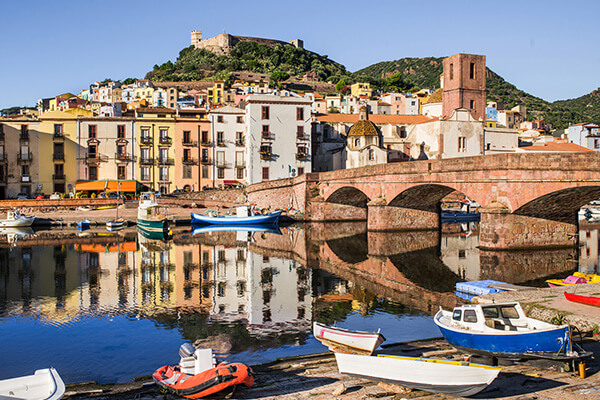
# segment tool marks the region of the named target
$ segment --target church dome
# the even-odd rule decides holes
[[[378,136],[378,133],[374,123],[368,120],[368,115],[366,106],[362,106],[359,111],[359,119],[350,129],[347,136]]]

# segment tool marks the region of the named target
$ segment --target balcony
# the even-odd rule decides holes
[[[118,162],[130,162],[134,161],[134,156],[128,153],[115,153],[115,160]]]
[[[24,183],[30,183],[31,181],[31,177],[28,175],[25,175],[21,176],[21,182]]]
[[[140,139],[140,143],[146,145],[151,145],[153,142],[152,138],[148,136],[142,136]]]
[[[31,152],[23,154],[24,153],[18,153],[17,155],[17,159],[18,163],[28,163],[32,161],[32,154]]]
[[[21,133],[19,136],[19,140],[22,142],[28,142],[29,140],[29,133]]]
[[[275,134],[271,132],[267,132],[263,131],[261,135],[261,138],[264,140],[275,140]]]
[[[235,143],[235,147],[236,146],[240,147],[245,145],[245,143],[244,139],[236,139]]]
[[[92,164],[104,162],[108,162],[108,156],[100,154],[94,153],[88,153],[85,158],[85,162],[88,164]]]
[[[142,175],[141,177],[141,181],[144,182],[150,182],[151,180],[149,175]]]
[[[216,165],[219,168],[230,168],[231,166],[231,164],[226,162],[225,160],[217,160]]]
[[[172,143],[172,139],[170,137],[166,136],[161,136],[159,139],[159,143],[163,145],[171,145]]]
[[[64,163],[64,153],[54,153],[53,156],[53,161],[63,161]]]
[[[198,142],[190,139],[185,139],[185,137],[182,141],[182,145],[185,146],[192,147],[196,147]]]
[[[236,160],[235,165],[236,168],[245,168],[246,165],[245,160]]]
[[[155,160],[152,158],[146,158],[142,157],[141,159],[140,157],[140,164],[143,165],[153,165],[155,164]]]
[[[270,151],[261,151],[260,154],[260,159],[263,160],[271,160],[272,158],[272,152]]]
[[[215,144],[219,147],[225,147],[226,145],[224,141],[217,141],[217,144]]]
[[[202,157],[200,161],[202,163],[200,164],[207,165],[211,165],[212,163],[212,161],[210,157]]]
[[[61,133],[54,133],[53,138],[54,141],[64,141],[65,138],[63,134]]]
[[[308,140],[310,139],[308,134],[304,133],[297,133],[296,138],[301,141],[304,140]]]
[[[202,140],[201,143],[202,146],[206,146],[207,147],[212,146],[212,141],[209,139],[205,140]]]
[[[169,183],[169,177],[167,176],[159,176],[158,182],[159,181],[161,183]]]
[[[172,158],[165,158],[159,157],[158,162],[159,165],[174,165],[174,159]]]
[[[309,154],[302,152],[300,152],[296,154],[296,159],[301,161],[305,161],[309,159]]]
[[[66,177],[65,174],[53,174],[52,177],[53,181],[65,181]]]
[[[184,158],[182,162],[183,164],[188,165],[197,165],[197,160],[193,158],[189,157],[190,158]]]

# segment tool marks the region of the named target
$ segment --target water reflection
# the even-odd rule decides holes
[[[0,364],[0,379],[55,365],[68,382],[91,380],[129,380],[132,376],[146,374],[162,364],[177,362],[177,348],[183,339],[214,348],[220,355],[251,363],[271,360],[280,356],[317,352],[325,350],[309,335],[312,320],[358,329],[382,328],[390,342],[440,335],[429,317],[441,306],[449,309],[461,301],[453,293],[455,283],[463,280],[492,279],[524,284],[575,269],[577,265],[577,249],[512,252],[478,250],[478,224],[445,224],[441,231],[391,232],[368,232],[364,223],[294,225],[278,230],[249,231],[240,229],[233,231],[181,228],[171,237],[148,237],[130,229],[114,235],[89,230],[84,237],[43,231],[0,246],[0,333],[9,345]],[[580,229],[580,269],[585,272],[598,272],[598,227],[590,226]],[[84,352],[93,355],[84,368],[77,364]],[[22,348],[30,348],[35,357],[23,360]]]

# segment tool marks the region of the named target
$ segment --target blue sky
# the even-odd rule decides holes
[[[598,17],[600,13],[600,1],[547,1],[407,1],[397,0],[328,2],[308,0],[303,2],[267,1],[144,0],[105,1],[91,0],[31,0],[3,2],[0,8],[0,36],[3,50],[0,59],[0,108],[16,105],[34,105],[37,99],[56,95],[68,91],[77,93],[95,80],[142,77],[156,64],[175,59],[181,49],[189,45],[190,29],[201,29],[207,38],[222,33],[282,39],[302,38],[307,49],[326,55],[354,71],[374,63],[406,57],[446,56],[461,52],[487,55],[488,67],[522,90],[550,101],[578,97],[600,87],[600,63]]]

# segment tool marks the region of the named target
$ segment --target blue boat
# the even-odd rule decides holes
[[[280,217],[283,211],[281,210],[276,211],[264,214],[253,214],[249,206],[238,206],[236,209],[236,216],[214,216],[196,213],[191,213],[191,220],[192,224],[230,225],[262,224],[277,224]]]
[[[209,225],[204,224],[200,225],[192,225],[192,235],[197,235],[202,233],[217,232],[229,231],[244,232],[249,232],[270,233],[278,235],[282,235],[278,225],[272,224],[257,224],[235,225]]]
[[[79,221],[77,224],[78,229],[81,230],[85,230],[90,228],[90,223],[92,222],[86,219],[85,220]]]
[[[480,221],[480,214],[476,213],[460,211],[442,211],[441,216],[442,222],[476,222]]]
[[[534,358],[538,357],[556,359],[568,359],[573,357],[571,338],[568,325],[557,326],[531,318],[526,317],[519,303],[509,303],[464,305],[454,308],[453,312],[441,310],[434,316],[434,321],[447,341],[458,349],[473,354],[479,354],[510,358]]]

